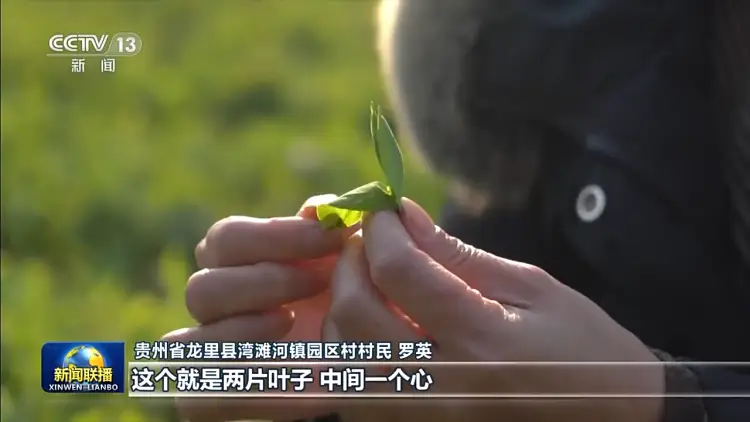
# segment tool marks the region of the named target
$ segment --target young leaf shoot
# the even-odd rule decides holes
[[[327,229],[352,226],[358,223],[365,212],[374,212],[388,210],[399,210],[403,187],[403,166],[401,150],[390,126],[378,107],[377,110],[371,103],[370,112],[370,130],[377,157],[388,184],[376,181],[363,185],[335,198],[329,200],[317,205],[316,212],[318,219],[323,227]]]
[[[371,104],[371,136],[373,140],[379,164],[385,176],[391,192],[397,200],[401,198],[403,190],[403,177],[404,173],[402,161],[402,155],[397,141],[389,124],[381,112],[380,108],[374,109]]]

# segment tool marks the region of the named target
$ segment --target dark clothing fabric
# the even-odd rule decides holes
[[[745,332],[750,318],[750,306],[740,291],[734,289],[734,270],[738,265],[726,238],[724,243],[708,241],[694,233],[692,224],[678,222],[656,195],[650,195],[606,158],[597,159],[596,154],[581,150],[577,156],[559,162],[560,169],[544,179],[546,185],[525,211],[488,210],[486,214],[478,217],[464,216],[453,206],[447,207],[443,223],[445,231],[467,242],[497,255],[539,266],[560,280],[598,303],[613,317],[649,345],[676,354],[702,360],[750,360],[750,337],[738,334]],[[602,188],[606,195],[606,207],[600,218],[593,222],[582,222],[576,214],[576,203],[579,192],[592,183]]]
[[[732,232],[739,251],[745,263],[750,263],[750,2],[743,0],[717,0],[715,4],[715,13],[714,17],[716,32],[714,55],[716,62],[716,80],[717,119],[721,139],[725,140],[725,163],[732,204]],[[746,268],[742,278],[746,284],[750,284],[750,276]]]
[[[520,209],[489,209],[480,215],[465,213],[463,203],[447,203],[440,224],[448,233],[496,255],[536,265],[594,301],[656,352],[662,360],[709,361],[750,361],[750,112],[750,0],[679,0],[495,1],[478,31],[477,40],[463,63],[465,72],[458,95],[467,125],[482,126],[482,133],[508,134],[512,125],[538,124],[549,137],[542,141],[541,173],[528,202]],[[667,374],[667,393],[750,394],[750,366],[688,366],[674,366]],[[750,422],[750,398],[705,398],[698,400],[668,399],[664,421]],[[600,189],[606,199],[602,215],[587,221],[577,211],[581,191],[592,185]],[[429,140],[418,140],[429,151]],[[522,148],[524,139],[512,140]],[[500,135],[494,142],[509,142]]]
[[[443,229],[465,241],[500,256],[535,264],[595,301],[615,319],[651,347],[702,361],[750,361],[750,287],[747,275],[750,258],[750,50],[750,2],[743,0],[673,0],[641,1],[593,0],[580,2],[496,2],[500,18],[483,24],[467,67],[472,76],[464,84],[465,107],[479,125],[487,115],[503,126],[507,116],[530,119],[552,128],[543,144],[542,171],[530,201],[520,210],[490,209],[478,216],[462,215],[462,204],[449,204],[444,212]],[[742,368],[692,367],[704,393],[750,393],[750,374]],[[705,399],[708,422],[750,421],[750,399]],[[593,184],[605,193],[606,205],[600,217],[586,222],[577,213],[578,194]]]
[[[601,179],[594,179],[606,188],[608,202],[600,221],[586,224],[575,220],[575,191],[568,195],[560,191],[554,192],[567,197],[567,201],[555,201],[567,216],[560,221],[543,212],[544,206],[531,206],[529,212],[521,213],[490,212],[488,216],[476,218],[463,216],[449,205],[442,223],[445,230],[467,242],[497,255],[537,265],[597,302],[618,322],[633,332],[645,343],[673,354],[706,361],[750,361],[750,338],[747,334],[750,317],[750,305],[740,296],[710,285],[721,284],[722,278],[702,269],[705,265],[698,253],[687,257],[679,252],[692,249],[683,235],[658,238],[670,232],[667,222],[649,216],[638,202],[623,201],[621,213],[638,211],[639,225],[607,220],[604,216],[618,213],[613,202],[619,193]],[[700,390],[693,394],[725,394],[750,393],[750,373],[743,373],[743,367],[733,369],[695,366],[690,368],[698,377]],[[709,422],[737,422],[750,420],[750,399],[703,399]],[[606,260],[593,264],[581,251],[597,247],[611,248],[621,261],[607,270]],[[596,231],[595,225],[609,221],[614,227],[602,229],[595,239],[581,235],[580,231]],[[683,281],[686,288],[676,285],[662,285],[668,280]],[[649,266],[640,262],[650,257],[654,260]],[[609,234],[613,230],[622,237],[612,239]],[[653,242],[648,239],[649,229],[655,238]],[[635,277],[630,285],[626,283],[628,276]],[[673,391],[682,389],[678,386],[669,386]]]
[[[666,398],[663,403],[662,415],[662,422],[705,422],[706,416],[705,406],[701,398],[691,397],[680,397],[676,398]],[[671,394],[694,394],[701,391],[695,372],[683,366],[667,365],[664,367],[665,373],[665,381],[666,391]],[[652,349],[652,351],[662,362],[671,362],[675,359],[670,355],[658,350]]]

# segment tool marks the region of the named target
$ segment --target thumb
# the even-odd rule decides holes
[[[493,257],[485,252],[465,243],[458,239],[448,234],[435,224],[427,212],[414,201],[404,198],[402,202],[402,221],[407,231],[417,246],[448,270],[463,279],[470,275],[474,275],[476,266],[486,266]]]
[[[404,198],[402,202],[402,208],[401,219],[407,231],[417,247],[446,269],[463,280],[470,286],[478,290],[486,296],[495,296],[499,288],[504,285],[510,288],[523,296],[527,296],[520,290],[528,290],[522,287],[529,276],[529,269],[534,267],[526,264],[501,258],[466,243],[457,238],[450,235],[435,224],[427,212],[414,201]],[[516,302],[519,295],[513,294],[516,299],[511,301],[507,296],[508,302]]]

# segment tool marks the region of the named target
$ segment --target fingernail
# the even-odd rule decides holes
[[[402,198],[403,210],[403,214],[405,218],[405,225],[413,235],[423,236],[432,235],[435,231],[435,226],[434,222],[427,212],[416,203],[408,198]]]
[[[165,341],[171,341],[169,340],[175,337],[178,337],[190,331],[190,328],[181,328],[172,331],[161,337]]]

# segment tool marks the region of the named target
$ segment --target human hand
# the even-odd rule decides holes
[[[200,271],[191,276],[186,287],[186,306],[198,326],[170,332],[163,339],[171,342],[214,341],[268,342],[277,341],[319,341],[322,320],[330,305],[330,275],[344,241],[356,228],[332,230],[322,230],[315,218],[314,204],[320,197],[313,197],[305,203],[296,216],[265,219],[246,217],[232,217],[221,220],[212,226],[196,248],[195,255]],[[204,422],[246,419],[263,419],[284,420],[312,416],[328,412],[327,403],[318,400],[272,401],[204,398],[177,400],[178,411],[192,422]]]
[[[536,267],[500,258],[465,244],[437,228],[422,209],[413,202],[404,199],[401,217],[392,212],[379,212],[364,222],[362,238],[349,241],[333,274],[331,310],[324,324],[324,341],[422,341],[427,336],[434,341],[434,359],[445,361],[505,362],[658,362],[655,356],[632,334],[620,326],[595,304]],[[447,400],[398,401],[379,406],[375,400],[368,406],[354,405],[339,408],[344,421],[427,419],[449,421],[453,420],[567,421],[599,421],[658,422],[663,400],[627,398],[620,399],[584,398],[585,394],[661,394],[664,390],[663,368],[659,364],[622,366],[612,365],[586,366],[562,365],[546,366],[529,364],[509,366],[429,367],[434,380],[433,391],[517,394],[581,394],[581,399],[499,399],[475,401]]]

